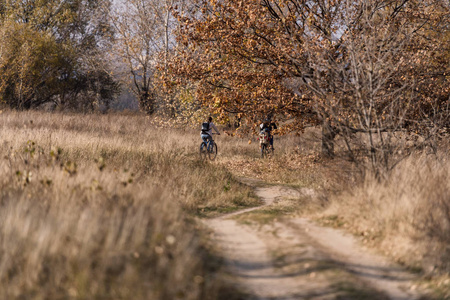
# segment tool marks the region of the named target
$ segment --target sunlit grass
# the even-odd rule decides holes
[[[320,221],[324,224],[345,228],[362,237],[363,242],[376,248],[385,254],[411,269],[418,270],[428,278],[448,274],[450,270],[450,251],[448,247],[450,243],[450,165],[447,154],[444,148],[438,156],[423,154],[414,155],[401,163],[394,171],[389,180],[380,182],[374,178],[367,177],[362,184],[333,198],[329,207],[326,212],[320,215]],[[450,290],[450,280],[440,280],[440,290],[447,290],[447,298]]]
[[[431,281],[430,285],[438,285],[441,295],[448,295],[449,229],[449,172],[448,147],[437,157],[426,155],[413,156],[398,166],[390,181],[382,183],[368,176],[363,183],[350,163],[342,160],[327,160],[320,156],[320,131],[312,127],[300,136],[275,137],[275,158],[260,159],[257,139],[222,136],[215,137],[219,151],[215,162],[206,162],[199,159],[199,130],[162,127],[144,115],[130,114],[81,115],[7,111],[0,114],[1,157],[0,168],[0,299],[214,299],[220,288],[210,264],[213,260],[204,248],[195,217],[208,218],[261,204],[252,189],[239,181],[238,177],[260,178],[266,184],[284,184],[296,188],[313,188],[321,198],[286,199],[269,207],[237,217],[241,223],[263,225],[285,216],[314,213],[324,223],[344,228],[362,236],[365,241],[406,265],[431,276],[441,273],[443,280]]]
[[[210,216],[257,204],[250,188],[237,182],[225,168],[218,165],[199,161],[197,150],[198,136],[194,132],[159,128],[143,115],[69,115],[38,112],[18,112],[8,111],[0,115],[2,143],[0,149],[2,156],[0,164],[0,298],[5,299],[200,299],[215,294],[218,284],[210,269],[196,223],[191,216]]]

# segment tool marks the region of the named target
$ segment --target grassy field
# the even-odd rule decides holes
[[[199,229],[191,216],[210,216],[257,204],[250,188],[237,182],[223,166],[200,162],[196,151],[199,141],[198,132],[158,129],[145,116],[119,115],[74,115],[8,111],[0,115],[1,156],[0,169],[0,299],[210,299],[220,287],[209,265]]]
[[[450,296],[449,264],[450,258],[450,177],[449,144],[442,144],[438,156],[419,153],[402,162],[388,182],[380,182],[368,176],[363,181],[351,164],[340,159],[330,160],[320,157],[320,131],[311,127],[299,136],[291,135],[275,138],[275,158],[268,160],[260,160],[257,140],[251,137],[239,138],[223,135],[216,137],[219,153],[216,162],[208,163],[199,160],[198,148],[200,144],[199,130],[161,127],[144,115],[124,114],[87,115],[5,111],[0,116],[1,155],[0,168],[0,299],[220,299],[219,294],[224,295],[216,259],[211,257],[197,219],[210,217],[259,204],[251,188],[239,182],[238,177],[260,178],[266,184],[283,184],[298,188],[311,188],[317,191],[317,198],[311,203],[290,198],[283,208],[264,211],[261,220],[307,214],[327,225],[342,227],[365,238],[367,243],[407,266],[425,275],[429,282],[439,293],[437,298]]]

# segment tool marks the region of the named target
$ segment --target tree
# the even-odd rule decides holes
[[[390,169],[395,163],[386,158],[392,157],[395,132],[402,130],[412,132],[420,129],[423,135],[429,135],[432,120],[437,120],[437,111],[443,111],[448,99],[448,78],[444,70],[448,66],[440,53],[448,53],[448,44],[443,42],[442,36],[448,33],[449,8],[445,1],[434,0],[416,1],[411,0],[393,1],[332,1],[318,0],[206,1],[198,0],[196,13],[184,14],[180,10],[177,15],[182,25],[178,38],[184,47],[179,50],[179,57],[172,62],[173,81],[196,82],[197,96],[203,104],[226,119],[230,113],[242,115],[251,121],[268,113],[289,122],[288,130],[301,131],[306,125],[322,123],[325,154],[332,155],[333,139],[338,132],[344,137],[350,158],[356,161],[369,159],[376,172]],[[448,109],[439,119],[448,118]],[[426,72],[432,68],[439,72]],[[369,143],[363,142],[368,137]]]
[[[2,100],[12,107],[23,109],[27,109],[34,105],[38,106],[43,103],[50,101],[52,97],[60,93],[62,86],[58,85],[58,81],[59,71],[72,67],[68,62],[73,55],[70,51],[66,51],[60,47],[56,41],[48,34],[39,34],[28,24],[12,23],[4,23],[1,29],[0,37],[3,42],[0,59],[0,93]]]
[[[150,114],[154,113],[157,105],[158,89],[156,86],[157,74],[160,68],[164,72],[169,55],[170,49],[173,48],[174,42],[171,33],[173,29],[175,21],[171,14],[172,7],[176,4],[182,3],[182,1],[170,0],[159,1],[155,0],[131,0],[123,3],[117,6],[112,17],[112,22],[114,25],[118,42],[116,48],[116,52],[124,61],[127,65],[127,69],[131,73],[132,89],[138,98],[141,110],[145,111]]]
[[[103,102],[108,102],[117,91],[118,85],[114,82],[106,67],[98,63],[104,60],[102,52],[107,48],[110,39],[111,31],[106,18],[109,4],[108,0],[56,0],[52,1],[36,0],[27,1],[0,1],[0,33],[2,37],[3,45],[0,50],[0,67],[2,71],[0,78],[0,99],[13,108],[26,109],[50,102],[64,106],[77,107],[84,104],[76,101],[80,92],[95,94],[94,86],[102,85],[102,89],[109,89],[110,93],[102,93],[103,97],[90,97],[90,105],[100,99]],[[85,84],[85,78],[89,78],[91,84]]]
[[[446,81],[445,74],[446,64],[438,59],[449,45],[443,44],[441,38],[446,29],[443,26],[448,18],[448,8],[439,1],[420,2],[410,1],[387,2],[367,1],[359,6],[345,6],[346,16],[354,16],[347,20],[346,24],[358,24],[352,27],[347,26],[349,32],[343,35],[339,42],[343,50],[334,59],[322,59],[316,56],[314,70],[327,69],[327,78],[325,82],[319,78],[320,74],[316,72],[312,81],[313,88],[322,93],[320,109],[327,118],[339,128],[351,159],[357,162],[364,162],[368,157],[371,170],[380,177],[391,169],[411,151],[406,146],[405,135],[417,132],[426,140],[435,135],[448,121],[449,114],[448,105],[448,84],[440,85]]]
[[[300,129],[306,124],[317,121],[309,100],[301,97],[293,92],[289,87],[291,79],[282,68],[277,65],[277,60],[281,60],[282,51],[272,39],[279,37],[267,36],[265,32],[275,33],[278,25],[272,21],[263,5],[258,1],[200,1],[196,4],[201,8],[184,16],[181,11],[178,16],[182,27],[180,31],[180,41],[184,48],[179,51],[179,56],[172,61],[171,68],[174,76],[173,81],[180,83],[184,78],[188,82],[195,81],[196,95],[200,102],[207,107],[214,113],[218,114],[223,121],[229,121],[230,113],[238,116],[245,115],[250,123],[257,122],[269,114],[275,114],[294,121],[288,127]]]

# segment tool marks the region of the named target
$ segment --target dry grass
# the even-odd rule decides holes
[[[422,273],[428,278],[434,278],[441,292],[440,297],[450,297],[450,282],[447,278],[450,270],[450,162],[448,154],[444,153],[440,157],[425,154],[415,155],[402,162],[394,171],[388,182],[380,182],[372,178],[367,178],[362,185],[344,193],[334,199],[331,205],[322,217],[322,221],[347,228],[356,234],[362,236],[365,242],[379,249],[389,256],[409,267]]]
[[[439,286],[441,298],[449,296],[450,190],[448,145],[443,147],[447,154],[437,157],[426,155],[411,157],[396,168],[390,182],[381,183],[369,177],[359,186],[357,173],[350,163],[340,160],[327,160],[320,157],[320,131],[312,127],[300,136],[275,137],[275,158],[268,160],[259,158],[259,146],[254,138],[234,138],[223,135],[216,138],[220,155],[215,163],[198,161],[199,131],[188,129],[157,128],[152,121],[141,115],[110,114],[106,115],[79,115],[8,111],[0,115],[1,155],[0,176],[0,299],[215,299],[225,294],[211,268],[196,224],[190,216],[208,217],[258,204],[250,189],[233,179],[240,176],[259,178],[270,184],[286,184],[296,187],[308,187],[328,192],[309,209],[305,202],[280,210],[267,209],[261,212],[264,221],[288,214],[319,212],[322,221],[347,228],[404,264],[431,276],[430,285]]]
[[[223,151],[222,158],[220,162],[230,170],[237,176],[257,178],[271,184],[285,184],[297,187],[309,187],[320,189],[341,188],[344,183],[348,180],[350,174],[339,161],[330,161],[325,159],[320,156],[321,143],[320,138],[320,130],[314,128],[310,128],[300,135],[294,135],[276,136],[274,141],[275,153],[273,158],[269,159],[260,159],[259,144],[255,137],[247,137],[243,138],[227,137],[221,138],[225,147]]]
[[[218,165],[201,163],[197,158],[198,133],[158,129],[143,115],[73,115],[36,112],[8,112],[0,115],[2,143],[0,147],[2,157],[0,167],[0,299],[198,299],[214,297],[218,287],[215,277],[211,275],[205,262],[207,254],[199,238],[197,226],[188,215],[212,215],[257,203],[249,188],[236,182],[228,171]]]

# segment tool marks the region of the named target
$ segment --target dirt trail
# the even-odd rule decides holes
[[[296,190],[279,186],[271,187],[255,187],[256,193],[262,200],[264,204],[260,207],[248,209],[205,221],[212,230],[214,239],[218,246],[218,250],[225,260],[233,285],[247,295],[245,299],[365,299],[391,299],[406,300],[419,298],[411,288],[414,277],[399,267],[389,262],[383,257],[372,253],[360,246],[354,238],[338,230],[319,226],[304,218],[288,218],[259,227],[251,226],[236,221],[233,217],[270,206],[276,206],[279,200],[286,197],[302,197],[313,193],[311,189]],[[246,180],[246,183],[254,185],[254,182]]]

